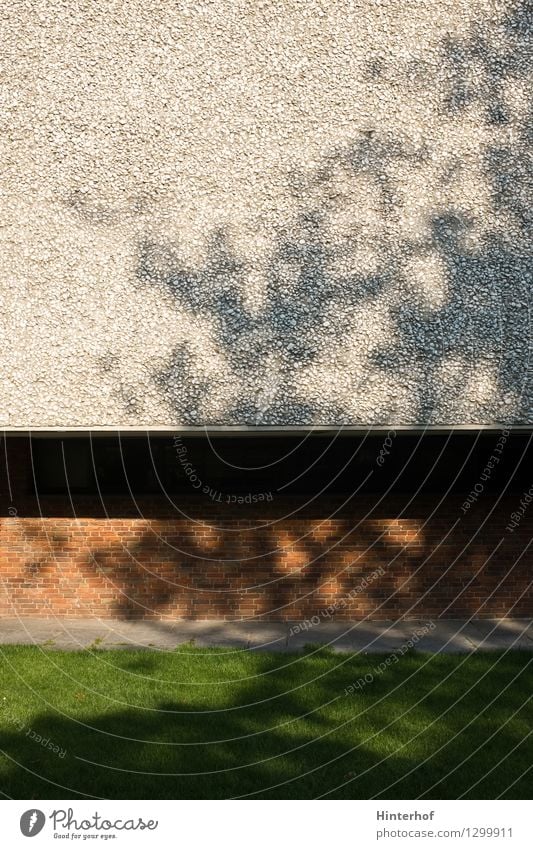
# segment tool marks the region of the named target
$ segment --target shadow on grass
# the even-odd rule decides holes
[[[3,652],[24,677],[24,685],[4,667],[2,676],[9,698],[3,703],[0,739],[2,793],[13,798],[99,797],[104,798],[226,798],[249,795],[255,798],[374,798],[456,798],[463,795],[472,798],[528,798],[531,751],[526,745],[532,719],[528,695],[532,690],[531,655],[519,653],[478,655],[470,657],[408,655],[382,673],[375,673],[381,657],[335,656],[323,650],[296,656],[186,650],[174,653],[107,652],[76,655],[16,647]],[[369,672],[374,680],[346,696],[345,689]],[[45,700],[54,707],[43,710]]]

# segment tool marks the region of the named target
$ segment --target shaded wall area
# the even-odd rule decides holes
[[[523,438],[518,453],[512,446],[512,437],[496,433],[487,438],[485,453],[468,490],[449,487],[386,489],[276,494],[264,502],[227,501],[188,491],[153,494],[44,494],[35,491],[31,441],[21,438],[7,440],[2,485],[2,517],[0,521],[0,615],[84,617],[301,620],[315,616],[331,619],[461,616],[489,617],[533,615],[530,544],[533,537],[533,509],[527,481],[529,436]],[[510,451],[508,483],[500,482],[496,491],[488,485],[498,463],[489,460]],[[510,474],[524,456],[522,477]]]

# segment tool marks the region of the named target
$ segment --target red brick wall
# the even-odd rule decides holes
[[[464,496],[428,496],[411,499],[407,496],[357,498],[342,506],[341,500],[320,498],[304,509],[295,497],[255,506],[215,504],[197,495],[181,498],[176,510],[164,499],[144,499],[136,504],[124,498],[106,498],[104,506],[94,498],[77,498],[74,506],[65,498],[36,499],[28,494],[31,473],[26,442],[19,440],[8,442],[12,493],[4,480],[0,526],[0,616],[58,616],[181,617],[192,619],[259,617],[272,620],[310,618],[328,607],[335,618],[391,618],[401,616],[533,616],[533,597],[531,586],[533,503],[512,533],[506,527],[520,500],[520,493],[480,500],[464,514],[461,508]]]

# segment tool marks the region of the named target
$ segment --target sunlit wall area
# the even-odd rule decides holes
[[[527,2],[437,0],[371,3],[361,0],[151,2],[98,0],[22,0],[5,8],[0,69],[3,82],[0,257],[2,265],[0,426],[7,428],[215,425],[533,424],[531,348],[531,54],[527,52],[532,15]]]

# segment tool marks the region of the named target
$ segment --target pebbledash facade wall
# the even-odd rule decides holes
[[[531,226],[531,102],[530,9],[522,0],[409,0],[232,1],[104,0],[25,0],[4,5],[0,70],[3,82],[0,241],[1,426],[6,434],[9,479],[4,480],[0,526],[1,615],[142,616],[309,618],[333,604],[335,617],[531,615],[531,515],[506,532],[517,496],[480,501],[462,516],[459,497],[416,497],[402,515],[393,496],[383,498],[369,517],[363,497],[338,511],[323,497],[306,512],[281,499],[247,511],[199,507],[192,521],[170,510],[166,499],[146,499],[140,512],[127,499],[107,498],[105,506],[80,497],[74,517],[67,500],[33,496],[29,442],[19,431],[155,429],[214,426],[335,427],[533,425]]]

